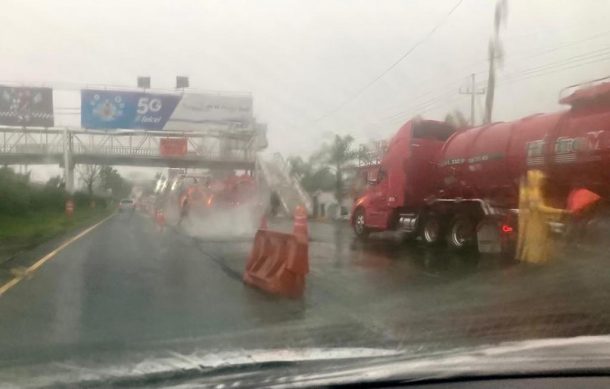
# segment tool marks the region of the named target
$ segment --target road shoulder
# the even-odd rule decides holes
[[[55,250],[63,244],[92,226],[114,214],[111,212],[103,212],[84,223],[71,227],[66,231],[52,238],[41,243],[33,248],[20,251],[0,263],[0,287],[16,277],[24,276],[27,269],[47,254]]]

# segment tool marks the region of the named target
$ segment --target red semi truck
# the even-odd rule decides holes
[[[404,124],[390,141],[388,149],[379,166],[377,177],[354,203],[351,216],[351,222],[356,235],[362,237],[373,231],[399,230],[412,237],[419,237],[428,244],[435,244],[445,240],[450,247],[459,249],[469,246],[477,246],[480,252],[497,253],[514,246],[517,225],[519,182],[528,169],[540,169],[546,173],[545,193],[550,204],[563,208],[571,191],[578,188],[585,188],[600,195],[605,202],[610,196],[610,81],[577,90],[559,101],[570,106],[567,110],[549,114],[537,114],[512,122],[504,122],[457,130],[443,122],[415,119]]]

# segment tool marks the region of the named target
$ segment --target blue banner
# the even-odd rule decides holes
[[[137,129],[162,130],[180,100],[181,96],[164,94],[150,94],[142,92],[112,91],[104,90],[81,90],[81,127],[89,129]]]

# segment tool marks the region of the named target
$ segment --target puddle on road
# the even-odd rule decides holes
[[[503,269],[514,266],[517,262],[494,256],[482,256],[472,250],[460,253],[452,252],[442,247],[426,247],[420,242],[405,242],[390,234],[375,234],[365,241],[357,239],[353,236],[352,231],[341,224],[332,225],[332,234],[327,234],[325,241],[312,241],[311,260],[321,263],[331,263],[335,268],[350,267],[358,267],[365,270],[378,271],[391,271],[407,267],[426,274],[445,278],[458,277],[473,273]]]

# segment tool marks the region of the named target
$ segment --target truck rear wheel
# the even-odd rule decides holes
[[[439,217],[435,214],[431,214],[427,216],[426,215],[423,225],[421,233],[423,239],[425,243],[429,245],[433,245],[438,244],[441,240],[443,229],[443,227]]]
[[[353,229],[356,236],[361,239],[366,239],[369,233],[369,229],[366,227],[364,211],[361,208],[356,210],[355,215],[354,213]]]
[[[462,250],[475,245],[476,241],[476,224],[472,218],[466,215],[458,215],[453,220],[450,226],[447,236],[447,242],[450,247],[457,250]]]

